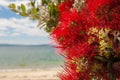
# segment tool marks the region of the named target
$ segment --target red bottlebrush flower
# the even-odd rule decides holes
[[[87,39],[87,35],[85,33],[85,28],[80,25],[79,22],[80,22],[78,13],[74,10],[72,10],[70,11],[65,13],[60,16],[60,22],[58,26],[54,29],[51,35],[54,40],[55,38],[55,42],[56,40],[64,49],[73,45],[79,41],[86,41]]]
[[[61,74],[59,74],[58,78],[59,76],[60,80],[89,80],[90,79],[88,75],[89,75],[89,72],[85,71],[87,72],[81,72],[79,73],[71,71],[73,70],[66,69],[67,72],[65,72]]]
[[[94,52],[94,47],[92,46],[90,46],[90,44],[85,42],[81,43],[81,42],[77,44],[73,44],[75,45],[71,47],[66,50],[68,58],[72,59],[74,57],[78,58],[83,57],[93,57],[95,55]]]
[[[76,65],[74,64],[70,62],[72,61],[69,61],[65,63],[64,71],[57,76],[62,80],[79,80],[76,78],[80,78],[78,76],[78,73],[76,71]]]
[[[69,11],[70,9],[71,7],[72,9],[72,5],[74,0],[67,0],[58,5],[58,10],[59,8],[60,13],[64,13],[65,11]]]
[[[118,6],[113,9],[112,8],[111,17],[112,19],[110,23],[110,28],[113,30],[119,30],[120,32],[120,0],[119,2],[119,6]]]
[[[62,80],[82,80],[80,79],[85,80],[89,80],[89,75],[88,77],[89,73],[89,69],[86,70],[82,72],[77,71],[77,65],[76,64],[71,62],[72,61],[69,61],[65,64],[64,71],[60,74],[57,76]]]
[[[69,10],[71,11],[64,11],[64,13],[62,14],[60,14],[60,23],[68,23],[64,26],[68,26],[67,25],[69,26],[72,22],[74,22],[78,23],[79,19],[79,15],[77,11],[74,9]]]
[[[113,0],[86,0],[86,5],[87,3],[86,7],[89,11],[95,13],[96,11],[99,7],[104,5],[107,4],[111,3]]]
[[[110,80],[111,79],[107,79],[109,73],[107,69],[107,60],[105,62],[100,60],[101,61],[95,59],[94,57],[96,54],[97,53],[101,52],[100,49],[101,48],[99,44],[99,30],[102,28],[109,28],[112,30],[120,31],[120,0],[86,0],[86,4],[84,8],[78,13],[77,10],[73,9],[72,6],[74,0],[66,0],[66,1],[60,4],[59,4],[58,8],[60,13],[59,14],[59,23],[57,27],[55,28],[51,34],[51,37],[58,43],[60,47],[58,47],[67,53],[63,53],[64,57],[65,56],[67,64],[65,64],[65,71],[61,74],[58,76],[62,79],[60,80],[78,80],[82,79],[83,80],[88,80],[92,78],[92,77],[96,77],[100,79]],[[82,59],[80,58],[87,58],[85,62],[89,63],[87,65],[88,67],[83,71],[77,71],[78,67],[80,70],[81,66],[81,65],[79,61],[77,61],[78,59]],[[94,28],[92,27],[98,27],[98,33],[97,35],[89,34],[90,28]],[[73,63],[70,61],[74,59],[72,58],[76,58],[77,60]],[[90,38],[93,39],[94,36],[94,40],[93,41],[92,39],[92,43],[89,43]],[[102,38],[107,40],[109,40],[106,35],[106,38]],[[119,50],[119,48],[117,48],[116,51],[117,53]],[[108,52],[106,47],[106,49],[104,52]],[[96,63],[95,65],[95,61],[98,61],[97,65]],[[102,75],[105,71],[106,74]],[[106,53],[106,55],[110,55],[107,53]],[[118,77],[118,73],[116,76]],[[115,51],[115,49],[112,50]],[[86,66],[83,67],[82,69]],[[108,58],[104,58],[106,59]],[[100,66],[101,64],[101,68]],[[94,61],[91,61],[92,60]],[[84,65],[84,62],[83,63]],[[88,68],[89,67],[91,68]]]
[[[96,21],[97,19],[100,23],[98,24],[103,26],[104,29],[105,27],[106,26],[112,29],[113,30],[120,30],[120,0],[109,0],[107,1],[102,5],[100,6],[96,9],[96,13],[95,11],[94,13],[96,17]]]

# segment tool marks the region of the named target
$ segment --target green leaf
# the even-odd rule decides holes
[[[54,13],[54,6],[55,8],[54,4],[51,4],[48,6],[50,18]]]
[[[95,60],[96,59],[103,62],[108,62],[108,59],[102,56],[95,56]]]
[[[7,7],[14,9],[16,9],[16,5],[13,3],[11,4]]]
[[[18,13],[22,16],[26,16],[28,15],[22,12]]]
[[[24,4],[21,4],[22,13],[23,11],[25,13],[26,12],[26,8]]]
[[[42,0],[42,5],[47,5],[52,1],[49,0]]]
[[[31,1],[32,8],[33,7],[35,6],[35,1]]]
[[[61,3],[61,0],[58,0],[58,3]]]
[[[48,10],[50,17],[50,18],[54,18],[54,19],[58,18],[58,9],[54,3],[52,3],[48,5]]]
[[[19,12],[15,9],[12,9],[12,11],[13,11],[17,13]]]
[[[34,15],[34,17],[37,13],[37,9],[36,8],[32,8],[32,12],[31,10],[32,15]]]

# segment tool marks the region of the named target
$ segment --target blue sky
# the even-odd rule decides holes
[[[18,5],[21,3],[27,4],[28,2],[28,0],[0,0],[0,45],[1,43],[4,44],[2,43],[9,44],[30,44],[28,45],[33,44],[49,44],[50,42],[49,36],[48,35],[44,30],[40,30],[37,26],[37,21],[33,21],[28,18],[20,16],[13,12],[9,9],[7,8],[8,4],[10,4],[12,2],[16,3]]]

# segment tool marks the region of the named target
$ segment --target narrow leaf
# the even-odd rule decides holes
[[[16,5],[13,3],[11,4],[7,7],[14,9],[16,8]]]
[[[32,8],[32,12],[31,10],[32,14],[32,15],[36,15],[37,13],[37,12],[36,8]]]
[[[22,13],[23,11],[25,13],[26,12],[26,8],[24,4],[21,4]]]

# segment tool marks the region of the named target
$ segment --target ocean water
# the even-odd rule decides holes
[[[33,67],[42,68],[57,67],[61,66],[63,63],[63,58],[59,55],[55,53],[55,49],[54,49],[50,46],[0,46],[0,68],[35,68]]]

